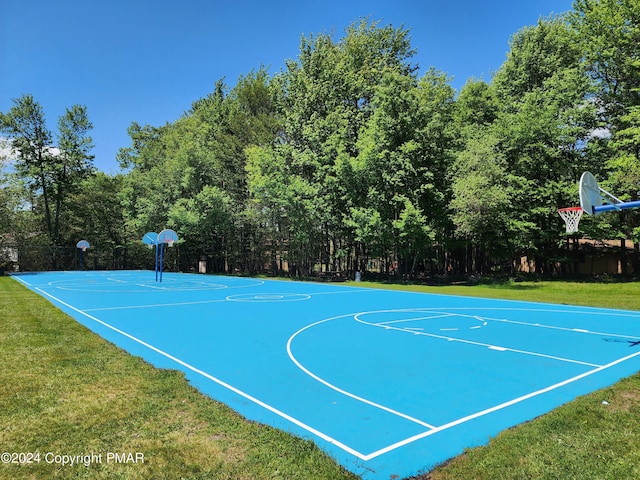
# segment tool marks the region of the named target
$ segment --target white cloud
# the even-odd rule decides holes
[[[0,161],[6,161],[11,162],[15,160],[16,154],[11,145],[11,140],[0,136]]]
[[[598,138],[603,139],[612,137],[611,136],[611,132],[609,129],[601,127],[602,128],[597,128],[590,132],[589,137],[592,138]]]
[[[58,147],[48,147],[49,152],[48,153],[52,156],[56,156],[60,155],[61,151]]]
[[[8,164],[15,162],[18,157],[18,152],[15,151],[12,146],[12,141],[10,138],[0,137],[0,162]],[[52,156],[58,156],[60,153],[60,149],[52,146],[48,148],[48,153]]]

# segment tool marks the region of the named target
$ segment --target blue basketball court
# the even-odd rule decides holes
[[[13,276],[104,338],[160,368],[181,369],[194,386],[214,399],[224,402],[246,417],[312,440],[344,466],[366,479],[401,478],[424,472],[471,447],[484,444],[503,430],[543,414],[583,394],[605,387],[640,370],[640,312],[496,300],[360,288],[350,286],[187,274],[164,273],[163,282],[157,282],[152,271],[111,271],[107,272],[51,272]]]

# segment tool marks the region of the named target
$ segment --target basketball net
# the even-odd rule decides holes
[[[574,233],[578,231],[579,224],[583,211],[582,207],[568,207],[557,210],[562,218],[565,222],[566,226],[566,233]]]

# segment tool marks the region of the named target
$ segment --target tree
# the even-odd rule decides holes
[[[78,189],[82,181],[94,174],[94,168],[92,163],[94,156],[90,153],[93,146],[92,138],[87,134],[93,127],[87,116],[86,106],[74,105],[59,118],[58,125],[58,146],[59,152],[51,166],[53,186],[54,213],[53,237],[57,242],[60,237],[60,217],[63,210],[65,201],[69,195]]]
[[[140,237],[129,229],[124,217],[124,211],[122,201],[125,178],[123,174],[110,175],[99,171],[85,179],[73,189],[73,193],[69,194],[66,211],[67,227],[65,231],[65,236],[68,244],[74,244],[80,239],[87,239],[91,245],[91,256],[96,265],[106,268],[141,268],[145,263],[142,256],[148,253],[140,248],[131,248],[139,243]]]
[[[444,231],[447,191],[446,172],[450,163],[452,138],[450,129],[453,101],[453,89],[447,84],[446,75],[431,69],[420,80],[391,71],[384,74],[372,100],[372,114],[358,144],[360,151],[358,158],[353,161],[354,171],[363,175],[359,182],[364,185],[366,195],[353,199],[354,204],[376,210],[381,220],[380,238],[378,243],[385,245],[387,259],[397,260],[400,274],[406,269],[412,273],[419,254],[422,260],[431,249],[431,241],[438,236],[442,239]]]
[[[93,172],[91,162],[93,158],[90,154],[92,143],[88,133],[92,126],[87,117],[86,108],[77,105],[67,110],[59,121],[59,145],[54,147],[52,133],[47,129],[43,109],[30,94],[14,100],[14,106],[6,113],[0,113],[0,131],[8,135],[17,154],[15,165],[18,176],[23,179],[35,196],[34,207],[40,205],[40,199],[44,210],[44,222],[50,246],[56,245],[60,240],[60,219],[68,196],[79,183]]]
[[[452,172],[453,183],[452,187],[453,193],[451,204],[456,234],[470,241],[471,251],[467,261],[467,271],[486,274],[491,273],[494,262],[500,264],[512,259],[518,251],[517,237],[524,224],[515,229],[517,220],[512,214],[512,204],[515,203],[514,192],[507,169],[505,157],[499,150],[499,140],[486,129],[476,126],[473,133],[468,131],[465,148],[458,153]]]
[[[580,39],[585,68],[595,83],[593,102],[597,107],[601,122],[598,137],[594,139],[602,158],[602,168],[594,173],[601,173],[603,186],[624,200],[637,200],[640,177],[640,94],[640,4],[635,0],[577,0],[570,18],[572,26]],[[640,217],[637,211],[626,211],[612,218],[601,219],[616,225],[618,238],[633,238],[638,241],[638,224]]]
[[[635,0],[576,0],[570,19],[573,27],[578,35],[585,63],[591,76],[596,80],[598,87],[596,100],[604,118],[608,120],[608,126],[614,135],[617,129],[624,128],[625,121],[623,117],[628,114],[629,107],[640,105],[640,63],[638,59],[640,40],[640,4]]]
[[[18,175],[25,180],[26,184],[34,194],[41,194],[44,200],[45,216],[45,225],[49,235],[50,242],[54,243],[53,226],[50,204],[50,192],[52,183],[50,166],[53,162],[52,139],[52,134],[47,128],[42,108],[31,95],[25,95],[13,101],[14,105],[6,114],[0,112],[0,131],[8,135],[11,140],[13,150],[17,153],[15,168]]]
[[[277,107],[281,118],[281,129],[274,144],[252,152],[254,159],[248,187],[255,202],[266,212],[272,212],[279,225],[286,228],[286,236],[281,229],[274,238],[283,241],[276,249],[287,254],[290,260],[303,265],[302,270],[310,270],[316,262],[322,262],[326,268],[349,268],[346,253],[352,245],[350,228],[343,223],[343,215],[362,203],[348,191],[351,180],[344,175],[349,171],[351,160],[359,155],[360,140],[373,112],[372,103],[385,72],[395,72],[409,77],[415,69],[407,62],[413,54],[406,30],[380,26],[365,19],[348,26],[345,37],[337,41],[327,34],[302,39],[297,61],[288,61],[287,70],[274,80],[282,86],[282,97]],[[277,185],[262,180],[266,177],[255,172],[267,172],[267,162],[273,162],[283,176],[284,191]],[[267,184],[275,190],[266,196],[261,194]]]
[[[246,172],[247,148],[257,145],[272,145],[280,126],[274,108],[278,92],[263,68],[255,72],[241,76],[236,86],[229,90],[222,81],[217,82],[213,93],[193,103],[191,110],[175,122],[161,127],[141,126],[134,123],[129,130],[133,145],[120,151],[118,157],[122,166],[129,169],[123,192],[126,221],[131,230],[141,236],[147,231],[169,226],[176,229],[184,240],[184,253],[191,264],[205,256],[215,271],[243,269],[248,265],[255,265],[250,246],[256,243],[256,226],[249,211]],[[219,212],[213,204],[222,201]]]
[[[492,132],[500,140],[499,151],[504,154],[507,174],[511,176],[514,188],[511,215],[515,224],[527,227],[520,230],[518,243],[523,249],[522,254],[536,257],[537,272],[551,274],[560,252],[562,226],[556,209],[577,203],[575,186],[581,173],[597,163],[589,146],[592,134],[597,127],[597,108],[591,99],[592,84],[581,62],[582,55],[576,34],[562,16],[539,21],[537,25],[524,28],[513,37],[508,58],[494,78],[494,87],[501,106],[500,112],[492,127]]]
[[[455,117],[458,128],[463,129],[469,126],[484,126],[491,125],[499,115],[500,107],[495,89],[494,87],[481,80],[469,79],[462,88],[456,100]]]
[[[401,273],[413,274],[433,259],[464,271],[464,258],[470,259],[466,271],[488,271],[522,255],[535,256],[537,269],[550,273],[561,258],[564,235],[557,209],[577,202],[576,182],[583,171],[605,172],[603,158],[612,149],[634,155],[637,139],[638,114],[633,104],[618,117],[615,130],[603,122],[602,94],[579,37],[584,34],[564,16],[545,19],[514,34],[509,55],[491,83],[470,79],[456,100],[446,75],[432,68],[418,79],[407,30],[361,20],[351,25],[340,40],[326,33],[301,39],[299,57],[288,62],[285,70],[270,78],[263,69],[241,77],[232,89],[219,81],[211,94],[197,101],[179,121],[159,127],[131,125],[132,145],[118,156],[128,172],[123,191],[128,225],[140,234],[167,224],[181,231],[190,258],[205,256],[226,268],[255,271],[285,258],[300,273],[310,273],[318,267],[341,270],[362,269],[371,257],[397,263]],[[620,167],[608,162],[607,169],[623,172],[636,157],[617,156]],[[615,0],[584,2],[599,8]],[[628,88],[625,101],[630,101],[634,89]],[[624,72],[632,72],[633,62],[627,62]]]

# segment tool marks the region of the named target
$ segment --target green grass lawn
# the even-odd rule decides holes
[[[39,462],[34,457],[31,464],[1,463],[0,479],[74,478],[113,479],[341,479],[355,478],[321,452],[314,444],[269,427],[247,421],[223,405],[204,396],[190,386],[180,372],[156,369],[100,338],[42,298],[8,277],[0,277],[0,423],[0,452],[39,453]],[[640,375],[635,375],[611,387],[580,398],[544,416],[500,434],[486,446],[471,450],[419,478],[432,480],[453,479],[640,479]],[[436,293],[598,306],[640,310],[640,283],[521,282],[490,285],[438,287],[383,285],[361,282],[359,286],[404,289]],[[113,453],[132,454],[125,459],[139,463],[115,463]],[[61,465],[62,460],[71,461],[71,456],[90,465]]]
[[[575,282],[547,281],[533,282],[535,281],[516,282],[510,281],[476,285],[472,286],[462,285],[428,286],[423,285],[391,284],[383,284],[371,282],[350,283],[370,288],[396,289],[430,293],[530,301],[624,309],[633,310],[640,310],[640,283],[632,282],[591,283]]]

